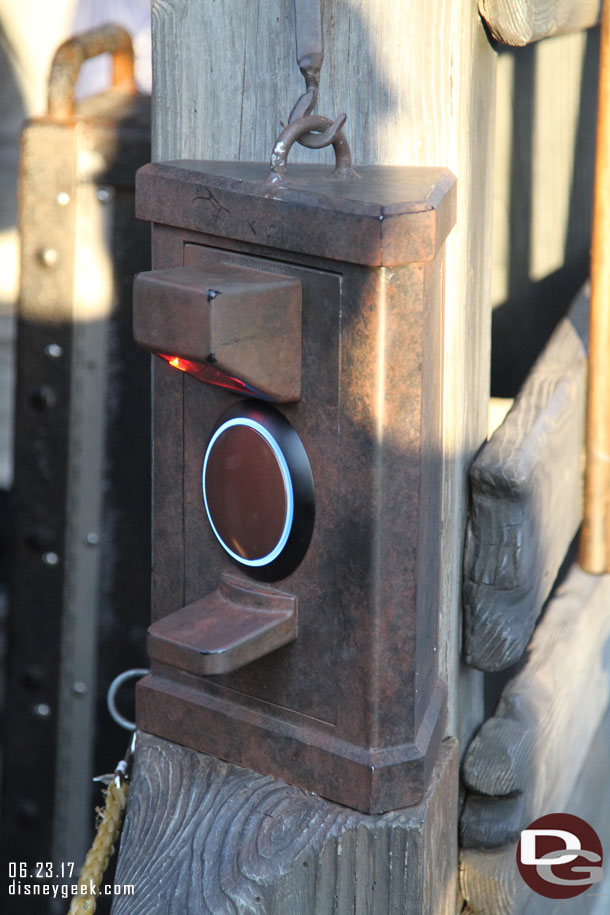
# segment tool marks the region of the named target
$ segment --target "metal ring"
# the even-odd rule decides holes
[[[351,162],[351,155],[348,143],[341,129],[346,117],[342,115],[334,122],[322,116],[308,115],[292,122],[285,128],[275,141],[271,156],[270,175],[267,183],[272,185],[278,182],[283,182],[286,176],[288,154],[292,146],[299,138],[314,131],[320,132],[319,140],[309,141],[305,144],[315,149],[332,144],[335,152],[336,164],[334,173],[336,177],[346,177],[354,175]]]
[[[136,723],[130,721],[120,714],[117,708],[115,699],[118,689],[128,680],[142,677],[149,674],[150,670],[137,668],[125,671],[114,678],[108,689],[107,696],[107,705],[110,715],[117,724],[127,730],[134,731],[136,727]]]

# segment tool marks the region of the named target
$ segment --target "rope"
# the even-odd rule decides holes
[[[129,786],[126,781],[121,780],[119,787],[113,781],[105,793],[105,806],[103,810],[98,807],[97,833],[91,848],[86,857],[78,882],[79,894],[73,898],[68,915],[91,915],[95,912],[97,895],[110,859],[114,852],[115,843],[120,833],[124,811],[126,806]],[[87,891],[80,895],[82,887],[87,887]]]

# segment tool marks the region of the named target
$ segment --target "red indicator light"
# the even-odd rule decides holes
[[[265,400],[269,399],[253,388],[237,378],[226,374],[217,369],[212,365],[195,362],[178,357],[159,353],[159,355],[173,367],[196,378],[200,381],[222,387],[243,394],[256,397]]]

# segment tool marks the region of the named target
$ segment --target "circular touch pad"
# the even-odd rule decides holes
[[[228,554],[241,565],[248,567],[253,577],[268,581],[284,577],[294,570],[305,554],[313,531],[314,511],[313,478],[305,450],[296,431],[279,411],[265,404],[243,401],[233,406],[220,417],[206,450],[203,468],[203,492],[206,511],[215,536]]]
[[[247,418],[237,418],[225,422],[213,437],[208,449],[204,482],[204,489],[208,513],[216,535],[227,551],[239,561],[255,565],[267,564],[277,557],[285,545],[292,524],[294,500],[291,479],[285,459],[277,443],[263,426]]]

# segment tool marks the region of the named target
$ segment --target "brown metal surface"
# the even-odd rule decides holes
[[[136,87],[134,73],[134,54],[132,42],[128,32],[118,25],[107,24],[68,39],[58,49],[54,57],[49,78],[48,95],[48,115],[55,119],[64,120],[72,117],[75,113],[74,92],[80,69],[85,60],[106,53],[112,54],[112,86],[126,93],[136,93]]]
[[[137,215],[154,223],[177,227],[280,251],[311,255],[353,264],[393,267],[435,259],[455,219],[456,195],[455,177],[445,169],[366,166],[358,166],[358,178],[335,179],[332,171],[322,166],[295,164],[291,166],[288,181],[271,197],[267,195],[269,167],[266,163],[235,163],[186,160],[173,163],[153,163],[139,170],[137,177]]]
[[[297,636],[297,600],[295,596],[277,590],[271,587],[223,574],[215,592],[157,621],[149,628],[148,647],[150,658],[196,675],[215,675],[229,673],[293,641]]]
[[[139,212],[154,220],[154,258],[157,269],[225,264],[292,276],[302,284],[302,397],[281,408],[304,444],[315,481],[316,521],[309,549],[300,564],[276,584],[299,599],[299,636],[290,644],[225,676],[202,678],[178,663],[154,658],[151,676],[138,687],[138,723],[144,730],[302,786],[355,808],[375,813],[419,801],[443,731],[445,698],[437,667],[437,624],[439,603],[442,471],[441,428],[442,257],[437,256],[454,217],[454,178],[442,169],[363,168],[360,181],[333,179],[322,166],[290,169],[290,184],[269,198],[264,194],[264,163],[185,163],[148,165],[140,174]],[[217,590],[219,577],[235,568],[210,528],[201,497],[202,460],[211,431],[236,396],[220,388],[203,385],[156,359],[155,378],[154,528],[153,619],[159,620]]]
[[[210,363],[214,369],[201,379],[220,384],[236,379],[263,395],[279,402],[299,400],[301,387],[301,284],[291,277],[217,263],[205,268],[179,266],[168,270],[155,270],[137,275],[134,284],[134,337],[139,344],[151,352],[203,364]],[[221,373],[216,382],[213,373]],[[187,365],[182,368],[194,374]]]

